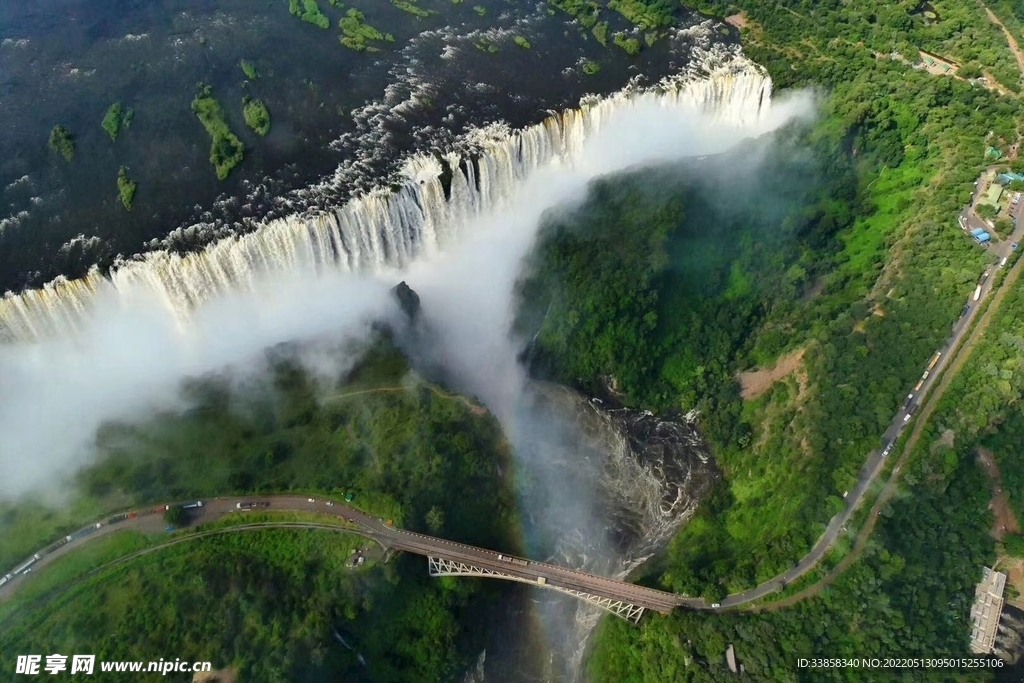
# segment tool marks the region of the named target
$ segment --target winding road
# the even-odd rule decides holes
[[[983,331],[994,310],[990,307],[980,324],[967,334],[982,304],[994,290],[998,265],[985,270],[977,300],[972,292],[967,308],[953,326],[952,331],[933,363],[893,418],[882,437],[883,447],[869,452],[855,486],[846,495],[844,508],[833,517],[811,550],[790,569],[753,588],[728,596],[713,605],[700,598],[692,598],[542,562],[518,560],[496,551],[400,529],[342,502],[290,495],[215,498],[190,509],[190,526],[203,525],[230,515],[248,514],[239,506],[254,501],[266,501],[273,511],[311,512],[340,519],[352,526],[271,523],[234,526],[181,537],[127,556],[104,566],[115,564],[195,537],[234,530],[272,527],[333,528],[352,532],[373,539],[385,548],[457,562],[515,577],[519,580],[624,602],[667,613],[678,607],[706,610],[739,607],[782,589],[817,565],[837,540],[884,468],[886,458],[910,421],[911,416],[954,357],[954,373],[969,352],[973,337]],[[11,595],[29,578],[31,573],[96,538],[127,528],[146,533],[160,533],[164,528],[160,505],[85,527],[68,538],[39,552],[30,570],[6,575],[7,581],[0,585],[0,600]],[[824,579],[795,595],[756,609],[776,609],[817,593],[855,560],[873,529],[876,513],[891,496],[903,461],[907,456],[924,420],[919,420],[914,433],[860,533],[854,548]],[[992,246],[997,259],[1009,256],[1024,234],[1024,221],[1020,222],[1010,237]],[[931,397],[921,416],[926,419],[951,377],[945,376],[936,396]],[[1021,271],[1021,258],[1003,283],[1011,286]],[[993,303],[997,304],[1007,289],[1003,286]]]

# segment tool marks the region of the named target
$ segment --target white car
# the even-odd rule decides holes
[[[316,502],[314,498],[309,498],[308,501],[310,503],[314,503]]]
[[[334,506],[334,503],[331,501],[326,501],[325,505],[326,504],[328,506]]]
[[[911,417],[911,414],[908,413],[908,414],[904,416],[903,421],[905,423],[907,423]]]
[[[721,607],[721,604],[716,602],[717,603],[712,603],[711,607],[716,609]]]

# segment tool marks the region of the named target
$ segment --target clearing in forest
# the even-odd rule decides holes
[[[741,387],[741,395],[744,400],[751,400],[757,398],[770,388],[772,384],[788,375],[800,367],[805,350],[801,348],[780,357],[773,367],[739,373],[738,377]]]
[[[998,540],[1002,540],[1006,533],[1020,533],[1020,525],[1009,505],[1006,494],[1003,490],[1000,473],[992,453],[984,448],[978,446],[977,451],[979,461],[993,482],[994,491],[990,506],[994,513],[995,518],[991,534]]]

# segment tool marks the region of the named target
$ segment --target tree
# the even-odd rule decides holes
[[[433,534],[440,534],[444,526],[444,513],[442,509],[437,506],[432,506],[425,516],[426,526]]]
[[[187,525],[188,517],[187,513],[182,506],[175,505],[168,508],[164,514],[164,521],[169,525],[177,527],[181,527]]]
[[[994,219],[998,212],[998,207],[990,204],[983,204],[976,205],[975,211],[979,217],[986,219]]]

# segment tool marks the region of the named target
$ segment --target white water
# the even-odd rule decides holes
[[[642,92],[628,90],[606,99],[595,99],[519,132],[496,125],[476,132],[464,141],[477,160],[463,165],[463,154],[451,152],[445,157],[454,171],[447,199],[439,175],[443,169],[434,157],[418,156],[405,163],[398,191],[380,189],[324,215],[275,220],[246,236],[224,240],[186,257],[158,251],[119,266],[108,279],[96,273],[77,281],[56,280],[43,288],[0,300],[0,376],[0,433],[0,495],[39,486],[51,474],[74,469],[101,420],[135,415],[140,410],[173,402],[178,379],[248,359],[266,345],[340,330],[349,332],[386,306],[386,286],[355,274],[380,275],[393,285],[395,270],[406,270],[446,348],[456,351],[446,359],[461,388],[479,395],[499,415],[516,447],[529,441],[532,424],[516,416],[523,378],[508,337],[512,286],[545,210],[581,196],[590,178],[638,165],[725,151],[744,139],[773,129],[806,110],[805,105],[783,106],[771,102],[771,83],[762,70],[740,57],[707,69],[706,78],[666,82]],[[631,469],[620,474],[635,479],[635,491],[654,520],[665,517],[655,506],[655,480]],[[567,505],[564,530],[589,529],[588,505]],[[551,492],[564,500],[594,495],[569,486]],[[525,469],[536,465],[516,449]],[[135,344],[125,353],[125,337]]]
[[[526,176],[553,163],[570,168],[580,160],[586,141],[629,113],[651,108],[695,112],[745,128],[752,134],[774,127],[769,107],[771,83],[761,70],[745,60],[737,59],[712,71],[709,78],[685,82],[666,82],[644,93],[624,92],[550,117],[539,124],[517,132],[498,125],[477,131],[466,142],[478,152],[477,170],[454,152],[445,156],[454,171],[448,200],[440,180],[441,164],[430,155],[409,158],[401,172],[405,183],[395,192],[380,188],[332,212],[314,217],[292,217],[274,221],[245,236],[218,241],[199,252],[182,256],[157,251],[121,265],[107,279],[96,272],[73,282],[60,277],[44,287],[0,300],[0,341],[24,342],[79,331],[99,293],[128,301],[139,299],[158,300],[184,325],[197,305],[231,291],[250,291],[265,274],[305,271],[375,272],[407,266],[416,256],[433,254],[452,243],[477,216],[504,207]],[[622,146],[643,145],[644,126],[620,127]],[[621,153],[604,160],[592,154],[587,161],[599,167],[621,163]],[[655,161],[646,150],[634,163]]]

